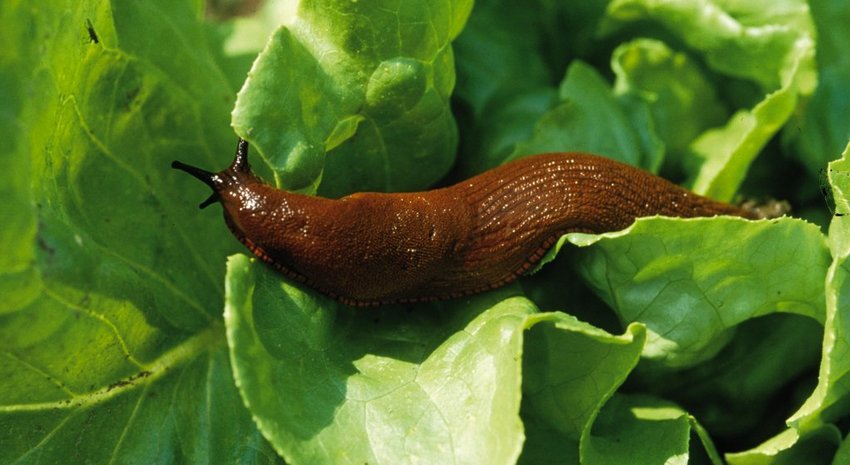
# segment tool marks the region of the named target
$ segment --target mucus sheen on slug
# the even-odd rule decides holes
[[[414,193],[356,193],[336,200],[279,190],[265,183],[252,173],[247,159],[248,143],[240,138],[233,163],[221,172],[213,173],[175,161],[171,166],[189,173],[211,187],[213,194],[201,204],[201,209],[217,201],[222,204],[225,222],[236,238],[262,260],[288,276],[346,304],[360,306],[454,298],[492,289],[513,281],[537,262],[561,235],[572,232],[603,233],[627,228],[639,217],[658,215],[682,217],[729,215],[755,219],[759,216],[751,211],[703,197],[643,170],[603,157],[580,153],[553,153],[530,156],[502,165],[449,187]]]

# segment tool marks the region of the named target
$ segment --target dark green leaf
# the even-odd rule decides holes
[[[233,384],[221,321],[224,253],[236,247],[215,215],[202,215],[195,206],[204,187],[168,168],[174,158],[213,167],[228,159],[235,138],[226,125],[235,90],[230,87],[206,42],[207,35],[195,1],[63,2],[48,7],[13,0],[0,6],[4,37],[12,44],[0,58],[0,77],[11,86],[0,91],[4,111],[0,131],[7,143],[0,149],[7,172],[0,187],[4,195],[0,281],[3,297],[0,320],[0,463],[280,463],[277,456],[257,431]]]

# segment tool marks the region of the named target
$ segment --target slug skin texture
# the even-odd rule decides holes
[[[455,298],[495,288],[513,281],[537,262],[562,234],[573,232],[602,233],[624,229],[643,216],[704,217],[722,214],[757,219],[755,212],[700,196],[638,168],[603,157],[580,153],[553,153],[529,156],[503,165],[449,187],[414,193],[356,193],[336,200],[288,192],[266,184],[252,173],[247,160],[248,143],[240,138],[234,162],[223,172],[213,173],[175,161],[171,166],[195,176],[214,190],[201,208],[216,202],[222,203],[225,222],[236,238],[256,256],[289,277],[347,304],[361,306]]]

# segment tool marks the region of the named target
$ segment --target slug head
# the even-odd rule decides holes
[[[229,167],[223,171],[216,173],[210,172],[200,168],[186,164],[176,160],[172,162],[171,167],[185,172],[205,183],[213,190],[212,194],[198,206],[202,209],[221,200],[221,192],[244,181],[245,178],[256,179],[251,170],[248,161],[248,142],[241,138],[238,140],[235,158]]]

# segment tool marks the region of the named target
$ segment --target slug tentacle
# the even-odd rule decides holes
[[[171,166],[186,172],[210,186],[214,193],[201,204],[201,208],[220,201],[228,228],[255,255],[284,274],[346,304],[359,306],[455,298],[492,289],[510,282],[530,269],[564,233],[575,232],[602,233],[626,228],[639,217],[657,215],[685,217],[727,215],[758,219],[756,212],[703,197],[649,173],[607,158],[581,153],[544,154],[516,160],[449,187],[423,192],[394,194],[358,193],[336,200],[310,196],[280,190],[266,184],[252,173],[248,161],[248,143],[240,138],[232,164],[222,172],[213,173],[175,161]]]
[[[234,160],[228,170],[232,172],[247,173],[251,172],[248,160],[248,149],[249,143],[240,137],[237,144],[236,156],[235,154]]]
[[[199,205],[199,209],[203,209],[212,204],[220,200],[219,191],[219,187],[221,183],[220,177],[215,173],[210,172],[194,166],[185,164],[176,160],[171,163],[172,168],[181,170],[191,175],[208,185],[213,191],[211,195]]]
[[[232,163],[227,169],[219,173],[214,173],[176,160],[172,162],[171,167],[186,172],[196,178],[208,185],[214,192],[198,206],[201,210],[208,206],[221,200],[221,193],[224,189],[226,185],[231,184],[240,183],[238,177],[246,175],[251,178],[255,178],[250,169],[248,158],[248,142],[240,138],[238,141],[236,154]]]

